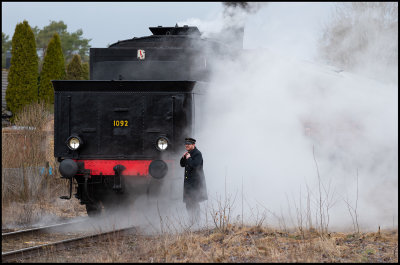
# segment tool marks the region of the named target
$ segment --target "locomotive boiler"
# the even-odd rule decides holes
[[[90,48],[90,80],[82,81],[52,80],[55,94],[54,113],[54,155],[60,163],[59,168],[62,178],[69,179],[69,196],[62,196],[63,199],[71,199],[73,186],[77,187],[75,196],[86,208],[89,216],[97,215],[104,209],[112,209],[128,196],[158,194],[160,187],[173,178],[179,178],[182,172],[176,172],[185,137],[195,136],[197,123],[201,114],[201,98],[207,89],[207,84],[210,77],[213,58],[226,54],[228,50],[227,46],[218,40],[202,38],[198,28],[186,26],[180,27],[149,27],[153,35],[119,41],[106,48]]]

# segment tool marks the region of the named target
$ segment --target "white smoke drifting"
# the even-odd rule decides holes
[[[330,63],[349,70],[378,79],[384,82],[398,83],[398,2],[349,2],[347,3],[338,3],[332,19],[325,25],[320,43],[320,50],[322,57]]]
[[[248,30],[246,24],[252,16],[258,16],[258,23],[264,19],[266,10],[275,4],[269,4],[251,12],[237,8],[229,9],[231,14],[221,13],[213,20],[203,21],[192,19],[177,24],[182,25],[198,26],[204,37],[216,37],[221,30],[245,27],[244,42],[251,47],[258,47],[246,33],[253,32],[275,40],[273,50],[268,45],[255,49],[246,49],[234,58],[215,62],[211,81],[202,108],[205,119],[193,136],[197,139],[197,146],[203,155],[209,200],[202,204],[202,220],[213,226],[213,217],[221,217],[221,212],[232,221],[243,221],[248,224],[260,223],[265,216],[264,225],[294,227],[300,224],[299,217],[300,212],[303,226],[327,226],[332,230],[354,229],[354,218],[357,213],[357,221],[361,230],[373,230],[397,227],[398,209],[398,86],[388,82],[382,83],[371,78],[343,71],[324,65],[301,61],[287,48],[291,46],[286,41],[279,46],[279,40],[290,40],[296,52],[312,54],[317,45],[310,45],[314,32],[305,33],[307,45],[292,36],[279,36],[279,31],[290,35],[290,30],[271,30],[271,26],[294,26],[289,24],[260,23],[257,31]],[[183,169],[177,165],[175,183],[162,188],[175,187],[175,191],[164,192],[175,197],[173,202],[162,199],[149,201],[146,197],[140,197],[129,207],[108,216],[102,221],[113,226],[139,225],[148,232],[179,231],[193,228],[182,201]],[[366,67],[375,61],[365,60]],[[225,199],[230,199],[229,204],[224,208]],[[301,12],[295,17],[301,22]],[[182,154],[186,151],[182,145]]]
[[[305,217],[307,196],[310,197],[311,216],[314,227],[320,223],[320,193],[324,222],[329,228],[348,229],[354,225],[346,202],[357,211],[360,229],[392,228],[397,221],[398,211],[398,91],[396,85],[379,82],[370,78],[345,72],[326,66],[297,60],[293,57],[270,52],[266,49],[245,50],[234,59],[217,63],[204,107],[206,120],[196,135],[198,148],[202,151],[210,204],[225,196],[236,197],[235,206],[230,214],[235,217],[244,213],[243,217],[246,222],[256,222],[258,212],[267,212],[266,223],[277,225],[284,220],[289,226],[298,224],[297,214],[300,209]],[[366,60],[366,66],[375,62]],[[215,25],[224,25],[219,20]],[[199,22],[200,31],[203,24]]]

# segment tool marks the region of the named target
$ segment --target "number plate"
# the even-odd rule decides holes
[[[128,127],[128,120],[113,120],[113,126],[116,127]]]

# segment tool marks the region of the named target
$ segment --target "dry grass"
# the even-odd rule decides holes
[[[301,239],[301,235],[295,232],[285,233],[266,228],[246,227],[233,226],[226,234],[207,230],[199,232],[173,236],[160,236],[154,245],[140,257],[146,261],[163,262],[397,262],[397,242],[398,236],[397,232],[389,232],[376,236],[373,232],[359,235],[334,233],[327,237],[322,237],[314,233],[307,233],[307,239]],[[129,260],[135,257],[125,257]]]
[[[68,193],[67,184],[65,180],[61,180],[57,165],[53,154],[53,117],[45,104],[39,103],[35,103],[28,106],[17,114],[14,125],[19,127],[17,129],[5,128],[2,129],[2,227],[15,226],[27,226],[40,220],[49,214],[61,217],[68,217],[68,214],[74,215],[83,213],[84,207],[74,200],[70,202],[61,201],[58,197]],[[49,170],[51,166],[51,175]]]
[[[242,227],[234,225],[223,234],[217,229],[205,229],[201,231],[158,235],[159,236],[139,235],[122,236],[118,234],[111,236],[105,241],[92,244],[87,243],[76,249],[49,254],[30,260],[36,262],[155,262],[159,263],[182,262],[198,262],[202,263],[219,262],[233,262],[237,263],[254,262],[370,262],[398,263],[398,231],[383,231],[379,233],[363,233],[359,234],[331,233],[326,237],[322,237],[315,232],[305,231],[306,238],[302,239],[301,233],[295,232],[284,232],[264,227]]]

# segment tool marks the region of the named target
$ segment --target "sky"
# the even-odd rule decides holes
[[[83,38],[91,39],[90,44],[94,48],[101,48],[118,41],[138,37],[150,35],[149,27],[158,26],[171,26],[188,24],[192,27],[194,21],[203,25],[219,19],[223,10],[222,2],[2,2],[2,31],[11,39],[17,24],[27,20],[31,26],[42,28],[52,21],[63,21],[68,27],[68,32],[74,32],[79,29],[83,29]],[[245,29],[244,48],[267,48],[277,52],[285,49],[285,53],[307,60],[314,57],[315,49],[310,49],[310,45],[314,46],[316,42],[316,37],[322,26],[330,16],[334,3],[324,2],[320,3],[284,2],[265,4],[258,12],[247,19]]]

